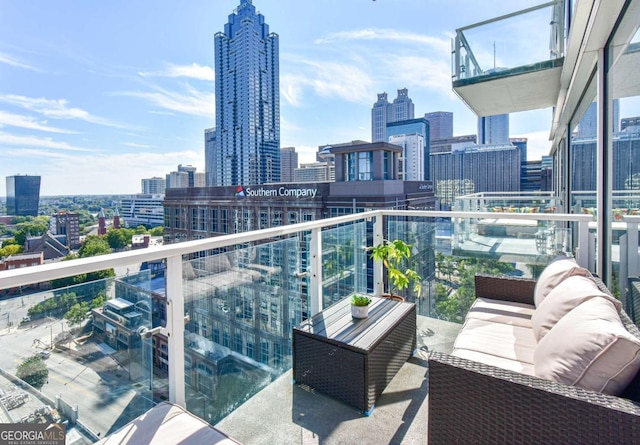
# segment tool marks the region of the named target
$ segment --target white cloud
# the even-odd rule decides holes
[[[126,126],[98,116],[94,116],[85,110],[75,107],[69,107],[69,102],[65,99],[59,99],[35,98],[11,94],[2,94],[0,97],[0,102],[18,106],[54,119],[75,119],[85,121],[91,123],[117,128],[127,128]]]
[[[65,142],[60,142],[47,137],[23,136],[18,136],[2,132],[0,132],[0,145],[3,145],[11,147],[18,147],[35,148],[33,147],[52,149],[79,152],[93,152],[93,150],[86,148],[73,146]]]
[[[361,30],[344,31],[330,34],[320,39],[316,39],[314,43],[321,45],[323,44],[356,40],[365,41],[377,40],[394,41],[398,41],[404,43],[413,43],[428,46],[439,52],[448,53],[451,51],[450,36],[443,38],[430,36],[421,34],[411,33],[390,29],[359,29]]]
[[[214,114],[215,106],[215,97],[213,93],[207,93],[199,90],[187,85],[185,94],[168,90],[155,85],[151,85],[155,92],[132,91],[113,93],[119,95],[140,98],[150,102],[160,108],[190,115],[205,117],[210,117]]]
[[[38,69],[19,60],[11,56],[4,53],[0,53],[0,63],[5,64],[10,66],[24,69],[34,71],[39,71]]]
[[[370,75],[364,70],[352,63],[346,62],[342,63],[336,62],[322,62],[315,60],[302,60],[298,62],[304,66],[301,73],[281,75],[281,90],[286,101],[295,106],[299,106],[302,102],[303,87],[311,87],[318,96],[333,98],[339,98],[349,102],[358,103],[369,103],[371,92],[374,88],[374,83]]]
[[[42,177],[43,193],[46,193],[45,186],[57,191],[61,194],[79,194],[78,189],[84,189],[83,194],[96,193],[104,194],[111,193],[117,194],[140,193],[140,179],[155,176],[163,176],[171,171],[175,171],[178,164],[188,164],[196,166],[202,172],[202,155],[195,151],[186,151],[163,153],[146,151],[118,154],[103,154],[95,156],[70,156],[66,161],[52,163]],[[69,169],[74,171],[74,180],[71,185],[67,178]],[[100,169],[96,171],[95,164],[100,164]]]
[[[387,66],[386,72],[392,73],[394,81],[401,85],[409,87],[415,87],[434,90],[451,98],[457,98],[451,88],[443,88],[443,85],[450,85],[451,81],[450,62],[445,57],[441,60],[427,57],[397,55],[399,56],[389,56],[381,61]]]
[[[209,66],[203,66],[193,62],[191,65],[178,65],[169,63],[164,70],[149,72],[140,72],[139,75],[146,77],[168,77],[172,78],[185,77],[200,80],[211,81],[215,81],[215,71]]]
[[[132,142],[125,142],[121,145],[123,145],[135,148],[150,148],[150,146],[145,144],[141,144]]]
[[[15,114],[0,110],[0,127],[5,126],[9,126],[52,133],[75,134],[75,132],[54,127],[48,126],[46,121],[40,122],[36,121],[33,117]]]

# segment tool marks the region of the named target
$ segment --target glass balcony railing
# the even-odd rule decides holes
[[[552,67],[564,56],[565,32],[565,0],[549,2],[517,12],[458,29],[452,43],[452,76],[454,83],[472,79],[489,78],[522,73]]]
[[[0,399],[10,415],[6,422],[33,421],[40,412],[69,422],[72,433],[89,443],[107,435],[159,401],[168,399],[184,405],[191,411],[214,425],[291,369],[291,327],[353,292],[380,293],[385,287],[382,265],[369,259],[369,249],[381,239],[401,239],[412,245],[412,255],[406,264],[421,276],[419,289],[405,288],[401,296],[417,305],[419,319],[429,318],[428,329],[419,327],[418,346],[450,348],[452,339],[443,334],[439,323],[460,323],[473,299],[473,276],[480,272],[535,277],[557,253],[573,254],[581,265],[593,268],[595,262],[590,215],[549,213],[388,211],[364,213],[97,257],[1,272],[0,330],[0,380],[4,394]],[[624,284],[640,275],[638,256],[638,217],[626,215],[616,267]],[[48,370],[44,383],[19,372],[20,364],[33,357]],[[637,303],[625,284],[618,294],[627,306]],[[99,271],[108,278],[75,285],[89,274]],[[18,375],[33,383],[29,386],[18,379]],[[550,204],[554,197],[539,198]]]

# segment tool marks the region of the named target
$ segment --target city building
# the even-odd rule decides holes
[[[74,250],[80,248],[80,241],[79,214],[68,212],[58,212],[51,216],[49,223],[50,225],[49,230],[54,235],[64,236],[64,244],[70,249]]]
[[[141,179],[142,191],[143,194],[164,194],[166,186],[166,178],[156,177]]]
[[[512,145],[480,145],[447,153],[437,153],[431,155],[431,175],[436,191],[436,195],[444,205],[451,205],[457,196],[456,193],[501,192],[514,192],[520,190],[521,171],[520,150]]]
[[[470,147],[477,145],[477,135],[464,135],[447,138],[439,139],[431,139],[429,148],[430,154],[439,153],[445,153]]]
[[[177,170],[166,175],[166,183],[165,188],[175,188],[198,187],[202,187],[206,186],[206,173],[197,171],[196,167],[189,165],[185,165],[179,164]]]
[[[165,195],[159,194],[154,195],[150,194],[137,194],[123,198],[121,205],[121,218],[124,219],[125,225],[129,227],[135,227],[139,225],[144,225],[150,227],[155,227],[164,225],[164,220],[163,201]]]
[[[38,216],[41,177],[30,175],[16,175],[6,177],[6,200],[7,214],[15,216]]]
[[[29,267],[44,264],[44,256],[42,252],[38,252],[36,253],[30,253],[14,254],[9,256],[5,258],[4,257],[0,258],[0,270],[6,270],[17,269],[25,267]]]
[[[622,118],[620,122],[620,132],[631,132],[640,133],[640,126],[640,116]]]
[[[281,155],[281,182],[285,183],[294,181],[294,172],[298,167],[298,154],[295,149],[295,147],[284,147],[280,149]]]
[[[509,144],[509,114],[501,114],[499,115],[478,117],[477,143],[480,145],[486,145]]]
[[[425,158],[424,153],[425,137],[421,134],[415,133],[413,134],[404,134],[389,136],[389,143],[403,148],[403,150],[399,165],[400,179],[405,180],[425,180]]]
[[[408,170],[403,177],[409,180],[429,180],[429,165],[430,143],[431,136],[430,129],[430,123],[425,117],[388,123],[386,131],[388,142],[405,147],[405,144],[411,145],[417,142],[416,134],[422,141],[422,147],[416,146],[413,150],[405,151],[405,158],[408,154],[407,165],[415,165],[407,169],[403,165],[403,170]],[[414,170],[410,173],[409,174],[409,170]],[[393,141],[391,137],[395,137]]]
[[[106,219],[104,211],[105,210],[101,208],[99,213],[98,216],[98,235],[106,235],[107,231],[106,223]]]
[[[397,96],[392,103],[389,103],[386,91],[378,94],[378,99],[374,104],[371,113],[372,137],[372,142],[387,142],[387,124],[394,122],[414,119],[414,105],[412,101],[409,97],[407,88],[397,89]]]
[[[63,258],[70,254],[71,250],[66,243],[67,238],[66,235],[55,235],[48,231],[41,236],[29,237],[26,240],[25,253],[42,253],[45,260],[53,260]]]
[[[323,182],[298,184],[246,185],[193,189],[168,189],[164,199],[165,223],[165,243],[170,243],[297,223],[381,208],[406,209],[435,209],[437,204],[433,194],[433,184],[428,181],[401,181],[398,169],[403,148],[387,143],[380,142],[335,146],[330,149],[335,158],[335,182]]]
[[[216,145],[216,128],[209,128],[204,130],[205,154],[205,166],[206,186],[214,186],[214,176],[210,173],[216,170],[216,159],[215,155]]]
[[[292,182],[298,183],[305,182],[331,182],[335,180],[335,167],[333,162],[313,162],[315,163],[302,164],[294,170],[294,179]]]
[[[532,161],[527,161],[522,168],[521,177],[521,183],[520,190],[523,192],[546,191],[553,191],[552,185],[553,175],[552,169],[553,161],[551,156],[543,156],[540,160]]]
[[[453,112],[437,111],[435,112],[425,113],[424,117],[429,122],[430,134],[430,139],[445,139],[453,137]]]
[[[215,154],[207,172],[212,179],[211,184],[218,186],[245,184],[262,184],[280,181],[280,113],[279,90],[279,38],[277,34],[271,33],[263,15],[256,13],[256,9],[250,0],[242,0],[230,17],[223,31],[215,34],[215,75],[216,123]]]

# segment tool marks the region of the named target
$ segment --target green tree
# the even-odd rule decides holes
[[[24,360],[18,367],[16,372],[16,376],[36,389],[41,389],[46,382],[48,378],[49,371],[45,363],[41,357],[35,355]]]
[[[164,234],[164,227],[162,226],[151,228],[149,232],[151,236],[163,236]]]
[[[23,249],[20,245],[16,244],[10,244],[6,246],[1,248],[0,249],[0,257],[6,257],[19,253],[23,251]]]
[[[86,237],[86,238],[78,252],[79,257],[82,258],[97,256],[111,253],[111,249],[107,240],[105,236],[94,235],[90,235]]]
[[[134,231],[130,229],[122,228],[117,229],[111,228],[106,235],[108,244],[111,249],[118,250],[126,248],[130,242]]]
[[[85,320],[87,312],[89,311],[89,305],[85,302],[80,303],[76,303],[65,313],[64,317],[68,322],[69,326],[73,326],[79,324]]]

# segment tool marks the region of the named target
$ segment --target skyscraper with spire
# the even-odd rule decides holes
[[[211,185],[222,186],[248,184],[261,184],[280,181],[280,113],[279,90],[279,38],[277,34],[271,33],[263,15],[257,12],[251,0],[240,0],[240,4],[229,17],[223,31],[215,34],[215,59],[216,131],[214,159],[208,164],[216,168],[207,172]]]

